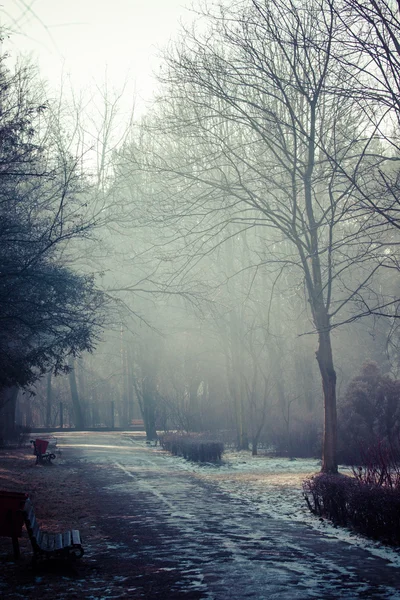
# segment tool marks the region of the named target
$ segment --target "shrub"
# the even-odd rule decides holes
[[[7,447],[5,446],[14,447],[21,447],[26,445],[29,443],[31,428],[19,425],[15,425],[14,428],[7,430],[0,439],[0,447]]]
[[[330,520],[337,525],[348,526],[369,537],[380,540],[389,544],[400,545],[400,489],[377,484],[367,483],[359,478],[342,475],[330,475],[321,473],[306,480],[303,485],[303,493],[308,506],[312,513]]]
[[[317,424],[310,419],[293,419],[293,423],[289,434],[286,428],[280,428],[275,425],[269,436],[269,445],[273,445],[278,456],[286,456],[300,458],[307,458],[321,456],[322,450],[322,437]]]
[[[306,480],[303,484],[303,491],[306,502],[311,512],[316,515],[330,519],[336,524],[341,525],[347,525],[349,513],[349,501],[353,493],[353,489],[358,483],[355,479],[342,475],[338,475],[318,474]]]
[[[400,448],[398,443],[394,444],[390,444],[380,441],[368,448],[360,451],[361,458],[360,462],[362,466],[352,467],[354,477],[361,483],[386,487],[400,489]]]
[[[198,462],[215,462],[220,460],[224,451],[224,443],[210,439],[204,434],[190,434],[170,433],[159,436],[160,444],[164,450],[168,451],[174,455],[182,456],[186,459]]]
[[[389,443],[396,439],[400,436],[400,380],[393,379],[390,375],[383,374],[376,362],[368,361],[363,364],[359,374],[350,381],[345,395],[338,404],[338,442],[339,462],[346,464],[354,464],[362,459],[360,449],[368,446],[372,441],[385,440]]]

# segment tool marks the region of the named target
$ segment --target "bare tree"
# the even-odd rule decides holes
[[[94,284],[93,278],[68,269],[65,254],[66,247],[71,241],[89,236],[93,223],[82,215],[87,184],[75,157],[68,152],[53,124],[49,103],[30,64],[17,64],[13,71],[8,68],[5,55],[0,56],[0,192],[0,254],[2,266],[0,276],[0,320],[3,334],[0,345],[0,388],[11,386],[26,387],[47,371],[62,372],[68,369],[68,357],[93,348],[103,321],[104,297]],[[15,395],[3,394],[3,398],[10,398],[14,408],[8,413],[15,413]],[[4,430],[12,429],[14,422],[2,423]]]
[[[361,204],[358,186],[342,172],[353,167],[373,136],[365,123],[363,110],[345,90],[347,73],[337,60],[337,36],[340,25],[332,1],[316,0],[304,7],[290,0],[275,2],[253,0],[237,3],[231,8],[221,7],[219,13],[204,13],[206,26],[199,35],[196,30],[184,32],[183,39],[166,57],[167,66],[161,75],[167,90],[160,100],[151,126],[159,138],[153,137],[148,156],[135,157],[136,165],[162,176],[163,188],[157,195],[157,204],[146,208],[156,222],[179,222],[184,253],[178,257],[177,269],[181,282],[193,267],[230,237],[227,224],[237,232],[254,229],[268,249],[268,258],[262,260],[276,276],[287,270],[304,282],[311,320],[318,339],[317,359],[323,386],[325,418],[322,471],[336,473],[336,380],[331,339],[332,328],[349,320],[349,304],[361,300],[372,289],[377,270],[387,259],[387,243],[380,225],[381,242],[377,237],[378,230],[372,214]],[[362,165],[363,177],[373,158]],[[253,258],[249,266],[257,274],[257,265]]]
[[[400,126],[400,22],[399,3],[395,0],[344,0],[336,3],[335,9],[345,32],[340,39],[345,50],[337,57],[348,75],[351,86],[351,93],[355,103],[363,109],[366,121],[374,132],[375,143],[366,143],[354,169],[343,169],[347,176],[358,189],[360,197],[366,207],[374,212],[377,217],[387,222],[396,229],[400,229],[399,208],[400,172],[399,168],[400,152],[399,136]],[[362,166],[367,162],[372,170],[366,180]],[[376,160],[376,153],[380,153],[380,160]],[[371,160],[371,156],[375,156],[375,160]]]

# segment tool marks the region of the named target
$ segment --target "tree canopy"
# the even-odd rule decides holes
[[[32,66],[18,64],[12,72],[6,65],[6,56],[0,58],[0,325],[1,329],[0,352],[0,387],[13,386],[27,386],[47,370],[52,369],[56,372],[66,369],[66,358],[92,348],[103,320],[104,297],[96,287],[92,277],[75,272],[68,264],[66,251],[71,240],[88,236],[93,224],[85,216],[85,196],[87,185],[77,159],[68,153],[48,101]]]

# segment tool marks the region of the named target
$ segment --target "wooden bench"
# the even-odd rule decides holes
[[[41,530],[35,516],[32,501],[28,498],[25,503],[23,511],[24,520],[32,546],[33,552],[33,563],[35,564],[38,560],[56,558],[72,560],[83,557],[84,552],[82,546],[80,534],[78,530],[72,530],[61,533],[49,533]]]
[[[33,444],[33,452],[36,457],[36,464],[50,463],[57,457],[54,453],[46,451],[42,452],[45,445],[47,450],[48,441],[44,440],[40,440],[30,440],[30,443]]]

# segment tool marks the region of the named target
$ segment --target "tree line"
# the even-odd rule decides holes
[[[398,260],[399,122],[399,6],[390,0],[313,0],[305,5],[289,0],[243,0],[199,9],[197,19],[165,52],[157,98],[145,117],[132,123],[118,148],[111,147],[109,167],[100,160],[100,186],[86,192],[89,207],[102,207],[96,225],[104,251],[93,256],[105,294],[118,308],[106,352],[117,349],[105,379],[114,372],[124,418],[133,411],[127,408],[136,400],[151,438],[160,424],[191,429],[214,426],[235,430],[238,447],[246,447],[251,437],[255,447],[261,435],[273,440],[275,422],[289,435],[294,417],[315,435],[316,423],[322,422],[323,472],[337,472],[337,363],[346,372],[347,365],[335,353],[335,345],[351,356],[352,332],[359,331],[358,355],[364,360],[369,335],[380,341],[368,353],[397,375]],[[317,377],[321,379],[323,403],[318,402]],[[312,359],[312,346],[316,346],[316,365]]]
[[[34,68],[26,63],[17,63],[14,69],[7,66],[7,55],[2,55],[0,62],[0,313],[1,326],[0,359],[1,411],[2,409],[1,438],[13,428],[15,410],[16,390],[27,388],[50,370],[55,374],[68,372],[70,357],[92,350],[104,320],[105,295],[96,285],[92,276],[73,268],[73,256],[68,253],[73,240],[88,238],[94,225],[85,208],[90,190],[85,175],[81,170],[77,158],[70,153],[54,108],[47,99]]]

